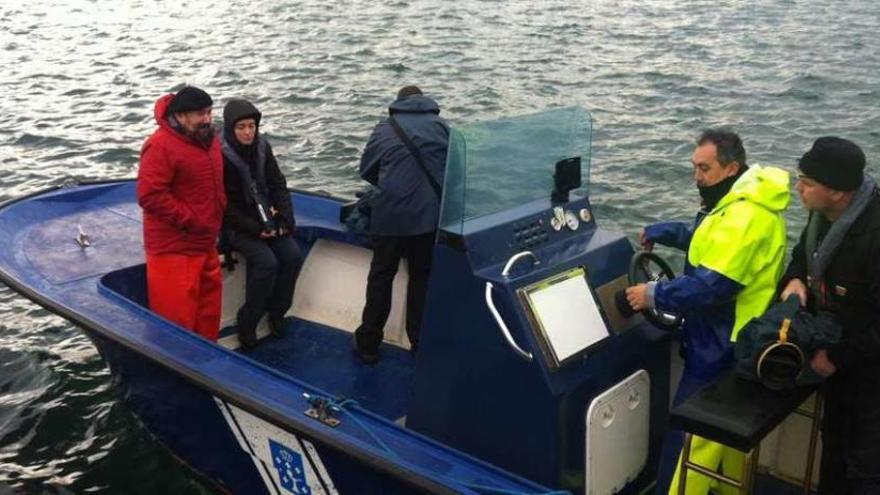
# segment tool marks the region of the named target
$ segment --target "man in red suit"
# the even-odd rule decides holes
[[[226,204],[223,177],[223,162],[220,143],[213,129],[211,116],[213,101],[205,91],[192,86],[186,86],[175,94],[167,94],[159,98],[155,105],[154,115],[159,127],[146,141],[142,149],[137,185],[138,204],[143,208],[144,243],[146,253],[149,308],[161,316],[216,342],[220,325],[222,280],[216,244]]]

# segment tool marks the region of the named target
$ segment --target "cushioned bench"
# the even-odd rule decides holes
[[[682,468],[680,493],[684,493],[685,469],[693,470],[740,488],[741,493],[749,493],[757,464],[760,441],[793,412],[816,391],[816,387],[803,387],[779,391],[769,390],[761,384],[737,378],[732,371],[703,388],[671,411],[670,416],[671,426],[686,433],[682,459],[687,461]],[[707,468],[690,463],[688,456],[692,435],[697,435],[747,453],[747,463],[745,467],[743,480],[733,480],[714,473],[707,473]],[[809,486],[818,429],[818,413],[814,413],[805,480],[805,486]],[[822,398],[818,395],[814,411],[820,411]]]

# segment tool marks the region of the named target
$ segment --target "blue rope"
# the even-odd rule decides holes
[[[352,399],[344,399],[338,402],[335,400],[328,397],[316,397],[315,400],[322,399],[333,409],[344,413],[350,418],[373,439],[373,441],[389,454],[395,457],[398,457],[396,453],[389,447],[365,424],[355,415],[345,407],[348,406],[359,406],[358,402]]]
[[[328,397],[312,396],[306,395],[307,400],[310,404],[314,405],[317,401],[322,400],[329,406],[335,410],[345,413],[348,417],[354,420],[356,424],[370,436],[376,444],[389,454],[396,458],[400,456],[386,444],[364,423],[352,412],[346,408],[350,406],[355,406],[360,407],[356,400],[345,398],[337,402],[337,401]],[[538,493],[534,492],[523,492],[467,483],[445,477],[441,475],[435,475],[447,483],[459,485],[475,491],[482,492],[487,494],[510,495],[571,495],[569,491],[559,490]]]

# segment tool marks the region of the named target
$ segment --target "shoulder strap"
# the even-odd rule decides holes
[[[230,161],[234,166],[247,192],[248,197],[252,202],[257,200],[252,196],[251,191],[254,180],[249,170],[249,167],[228,143],[224,136],[221,140],[221,147],[224,157]]]
[[[248,198],[257,208],[261,218],[264,222],[268,221],[267,213],[270,205],[266,198],[260,192],[256,182],[249,171],[249,167],[228,143],[223,137],[221,144],[223,154],[235,167],[243,183],[245,193]]]
[[[257,141],[257,153],[256,172],[257,176],[256,178],[257,184],[264,194],[268,192],[268,188],[266,178],[266,156],[267,142],[264,138]]]
[[[393,115],[389,117],[389,122],[397,135],[409,151],[412,156],[416,159],[417,163],[429,182],[439,201],[441,194],[440,186],[428,170],[422,159],[419,151],[412,142],[399,125]]]

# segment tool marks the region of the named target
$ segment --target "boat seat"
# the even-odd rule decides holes
[[[811,416],[813,420],[807,466],[804,482],[808,487],[812,473],[812,460],[814,456],[819,423],[818,414],[806,413],[798,409],[816,390],[816,386],[806,386],[782,390],[771,390],[759,383],[739,378],[731,371],[698,391],[670,411],[670,423],[673,428],[685,432],[685,445],[682,455],[684,462],[683,470],[694,470],[740,489],[740,493],[749,493],[753,482],[761,441],[786,418],[793,413]],[[694,434],[736,449],[747,454],[742,480],[732,480],[705,472],[710,468],[694,464],[689,458],[689,449]],[[817,395],[815,410],[819,412],[821,398]],[[683,490],[686,477],[683,471],[681,477]]]
[[[315,240],[308,249],[304,249],[305,261],[298,278],[292,307],[286,315],[352,333],[360,323],[365,300],[367,278],[373,252],[361,246],[323,237]],[[238,342],[232,327],[235,323],[236,314],[245,297],[246,262],[242,256],[237,256],[235,269],[223,271],[223,303],[221,317],[221,332],[219,342],[229,348],[238,348]],[[393,284],[391,312],[385,327],[384,342],[409,350],[410,345],[405,330],[405,305],[408,274],[405,261],[401,262]],[[257,326],[257,338],[263,338],[269,334],[265,318]],[[297,236],[301,241],[303,234],[315,234],[322,231],[323,227],[319,226],[310,231],[297,226]]]
[[[365,299],[367,279],[373,252],[363,247],[329,239],[323,238],[315,241],[308,253],[299,277],[292,307],[289,314],[298,318],[352,333],[360,325]],[[405,307],[408,273],[405,261],[401,261],[393,283],[391,309],[384,331],[384,342],[408,349],[410,345],[405,333]]]

